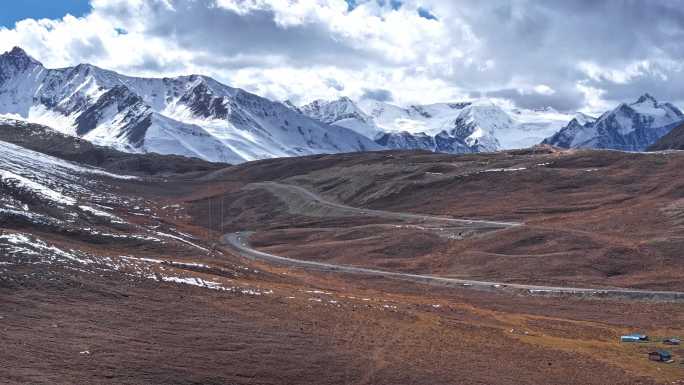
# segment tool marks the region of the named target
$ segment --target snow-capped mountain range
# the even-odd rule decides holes
[[[205,160],[235,163],[265,158],[389,149],[417,149],[453,153],[468,153],[530,147],[541,142],[563,147],[606,148],[643,151],[680,123],[684,117],[678,109],[669,103],[659,103],[647,93],[633,104],[623,104],[595,119],[580,113],[568,114],[548,108],[535,110],[511,108],[486,99],[455,103],[442,103],[401,107],[388,103],[366,99],[356,102],[346,97],[331,101],[319,100],[302,106],[272,101],[237,88],[232,88],[206,76],[194,75],[169,78],[144,78],[127,76],[86,64],[57,69],[48,69],[17,47],[0,56],[0,114],[51,127],[60,132],[127,152],[173,154],[200,158]]]
[[[478,100],[470,102],[452,103],[441,103],[426,105],[414,105],[404,108],[387,103],[369,100],[362,100],[357,104],[348,98],[344,97],[333,101],[318,100],[298,108],[297,110],[311,117],[327,123],[348,128],[373,139],[384,147],[396,149],[422,149],[443,152],[465,153],[527,147],[537,144],[563,127],[572,119],[574,115],[561,113],[549,108],[541,110],[505,109],[489,100]]]
[[[566,148],[601,148],[628,151],[643,151],[655,143],[674,128],[684,123],[684,114],[676,107],[669,103],[660,103],[652,95],[644,94],[635,102],[630,104],[622,103],[614,109],[603,114],[597,119],[574,119],[565,127],[557,133],[546,139],[544,143]]]
[[[348,152],[381,149],[372,140],[343,127],[325,124],[296,112],[284,105],[220,83],[208,77],[195,75],[172,78],[141,78],[127,76],[86,64],[60,69],[48,69],[18,47],[0,56],[0,114],[6,114],[49,126],[66,134],[78,136],[95,143],[130,152],[152,152],[198,157],[206,160],[236,163],[255,159],[323,153]]]

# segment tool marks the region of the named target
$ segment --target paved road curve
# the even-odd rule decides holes
[[[520,293],[528,295],[549,296],[569,296],[595,298],[616,298],[636,300],[647,300],[684,302],[684,292],[655,291],[623,289],[599,289],[529,285],[482,281],[460,279],[386,271],[357,267],[340,265],[311,261],[298,260],[274,255],[259,251],[250,247],[248,240],[251,232],[240,232],[225,234],[222,242],[247,259],[296,267],[306,268],[312,270],[376,276],[436,285],[495,291],[504,291]]]

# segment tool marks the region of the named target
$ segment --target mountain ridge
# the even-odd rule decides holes
[[[205,160],[235,163],[265,158],[381,149],[373,141],[344,128],[328,125],[302,115],[281,104],[223,84],[209,77],[200,75],[188,75],[171,78],[143,78],[124,75],[88,64],[56,69],[48,69],[20,48],[16,47],[0,56],[0,114],[13,114],[32,122],[48,125],[66,134],[82,137],[95,143],[130,152],[154,152],[198,157]]]
[[[506,111],[490,100],[484,99],[463,102],[439,103],[401,107],[389,103],[371,100],[362,100],[356,103],[346,96],[332,101],[317,100],[297,108],[304,114],[327,123],[346,127],[373,139],[377,143],[390,149],[429,149],[433,151],[455,153],[489,152],[503,149],[524,148],[538,144],[549,134],[554,133],[571,119],[571,115],[548,109],[532,110],[515,109]]]
[[[316,100],[300,107],[289,101],[276,102],[221,83],[210,77],[196,74],[161,78],[146,78],[123,75],[88,63],[49,70],[20,48],[16,47],[0,56],[0,113],[51,127],[63,133],[126,152],[172,154],[234,164],[257,159],[330,153],[401,149],[456,153],[488,152],[529,147],[541,143],[564,147],[600,148],[643,151],[684,120],[684,114],[672,104],[659,102],[647,92],[631,104],[624,103],[596,118],[579,113],[571,114],[557,111],[550,107],[531,110],[504,106],[487,99],[448,103],[418,104],[402,107],[385,102],[367,99],[356,101],[344,96],[332,101]]]
[[[644,151],[684,121],[684,114],[676,107],[670,103],[659,103],[651,94],[645,93],[632,103],[621,103],[613,109],[604,113],[596,119],[583,122],[573,119],[568,125],[552,136],[545,139],[543,143],[565,148],[596,148],[632,151]]]

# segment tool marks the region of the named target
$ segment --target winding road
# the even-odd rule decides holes
[[[299,186],[274,182],[261,182],[248,185],[247,189],[264,189],[279,197],[289,208],[291,213],[309,215],[320,213],[320,216],[343,216],[347,215],[366,216],[373,216],[395,220],[404,220],[425,221],[482,229],[501,229],[519,226],[523,224],[516,222],[512,222],[453,218],[421,214],[397,212],[358,208],[330,201],[315,193]]]
[[[462,279],[387,271],[367,268],[293,259],[263,252],[250,247],[249,238],[252,232],[226,233],[222,238],[223,243],[241,256],[251,260],[321,271],[382,277],[435,285],[494,291],[504,291],[527,295],[548,296],[569,296],[593,298],[618,298],[622,299],[684,302],[684,292],[610,288],[587,288],[531,285]],[[391,212],[356,208],[328,201],[316,194],[301,187],[272,182],[253,184],[250,188],[265,188],[280,197],[293,193],[316,204],[356,214],[380,216],[386,218],[445,222],[479,228],[497,229],[520,226],[520,223],[447,218],[416,214]],[[290,200],[285,200],[292,210],[298,211],[298,205]]]

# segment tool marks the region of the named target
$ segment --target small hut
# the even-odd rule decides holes
[[[668,362],[672,360],[672,357],[670,352],[662,350],[658,350],[650,352],[649,353],[649,360],[653,361],[662,362]]]

